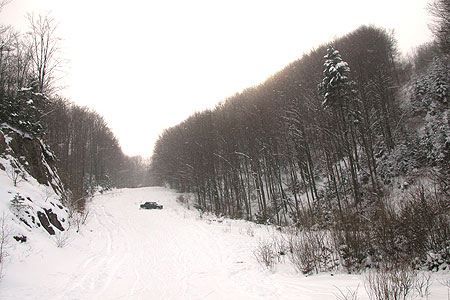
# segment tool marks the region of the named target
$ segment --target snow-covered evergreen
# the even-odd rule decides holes
[[[332,46],[327,47],[327,53],[324,57],[325,61],[324,65],[325,69],[323,72],[324,77],[319,87],[324,98],[323,107],[330,107],[338,105],[345,106],[349,98],[352,94],[352,89],[351,87],[352,83],[349,78],[350,68],[346,62],[342,60],[340,53]]]

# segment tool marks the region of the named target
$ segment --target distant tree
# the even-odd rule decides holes
[[[435,42],[430,42],[421,45],[415,48],[411,56],[411,63],[412,63],[414,67],[414,71],[417,73],[424,71],[433,60],[433,59],[437,54],[438,56],[439,49],[439,45]]]
[[[78,208],[83,208],[84,203],[82,199],[97,189],[106,190],[113,186],[124,187],[131,185],[127,178],[126,158],[121,149],[117,139],[102,117],[95,112],[85,107],[78,106],[65,99],[56,98],[50,103],[49,112],[44,119],[47,130],[45,138],[58,159],[57,163],[60,176],[67,188],[72,194],[73,201],[77,201]]]
[[[124,158],[123,171],[123,179],[120,184],[126,187],[139,187],[147,185],[148,181],[148,163],[143,157],[139,156],[135,156],[129,157],[128,156]]]

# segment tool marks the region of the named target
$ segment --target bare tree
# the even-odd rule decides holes
[[[44,92],[48,94],[54,93],[58,88],[54,86],[57,80],[56,73],[62,68],[63,60],[59,57],[60,51],[59,45],[61,39],[56,36],[56,25],[54,19],[47,15],[36,17],[31,13],[28,17],[30,30],[27,34],[29,41],[29,49],[31,61],[32,62],[31,69],[32,76],[36,83],[38,92]]]
[[[429,28],[437,39],[441,49],[443,53],[449,53],[450,49],[450,1],[446,0],[435,0],[428,5],[428,10],[432,17],[433,18],[432,23],[429,24]]]
[[[19,90],[27,85],[27,80],[28,80],[31,62],[31,57],[28,45],[21,35],[17,33],[14,36],[14,47],[15,55],[13,56],[14,60],[13,64],[14,68],[14,73],[11,77],[12,80],[11,85],[14,90]]]
[[[21,182],[25,180],[25,174],[19,165],[15,163],[12,162],[10,163],[11,167],[6,173],[9,179],[10,178],[12,180],[14,187],[18,187],[16,186]]]
[[[16,51],[15,42],[19,35],[9,26],[4,26],[0,25],[0,89],[4,92],[8,91],[11,87],[11,80],[14,76],[14,72],[15,66],[14,64]],[[1,6],[0,9],[1,12]]]

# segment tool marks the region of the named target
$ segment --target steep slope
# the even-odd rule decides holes
[[[0,234],[2,240],[8,247],[2,248],[2,255],[4,259],[9,252],[13,252],[18,243],[31,244],[33,239],[43,239],[49,241],[48,235],[58,235],[66,230],[68,223],[68,212],[61,202],[64,190],[54,165],[55,159],[42,140],[30,136],[3,123],[0,128],[0,215],[2,227]]]

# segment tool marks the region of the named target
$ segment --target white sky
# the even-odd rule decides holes
[[[431,39],[427,24],[429,18],[426,10],[427,0],[380,0],[376,1],[354,0],[342,1],[322,0],[297,1],[281,0],[161,0],[157,1],[71,0],[13,0],[0,15],[0,23],[11,25],[24,33],[27,28],[26,13],[44,14],[49,12],[58,24],[58,35],[62,38],[63,57],[70,60],[64,84],[68,86],[61,93],[77,104],[90,106],[103,116],[120,141],[125,154],[150,156],[155,142],[163,129],[177,124],[196,111],[211,108],[217,103],[247,87],[258,84],[312,48],[349,32],[364,24],[372,24],[395,30],[400,49],[405,53],[413,47]]]

